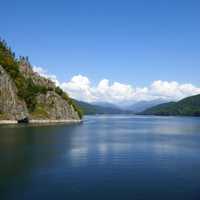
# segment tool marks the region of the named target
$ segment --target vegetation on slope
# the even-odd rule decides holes
[[[38,94],[46,94],[48,90],[49,91],[53,89],[52,88],[48,88],[44,86],[34,84],[33,80],[29,78],[25,78],[21,72],[20,73],[19,67],[20,61],[16,58],[14,53],[12,51],[8,46],[4,40],[0,40],[0,64],[7,72],[10,76],[14,82],[17,88],[18,92],[18,96],[25,101],[30,112],[32,112],[35,110],[36,104],[37,103],[36,98]],[[82,118],[82,112],[78,106],[74,103],[72,99],[68,97],[68,95],[59,88],[57,87],[55,90],[55,92],[68,102],[78,113],[80,118]]]
[[[168,115],[179,116],[200,116],[200,95],[196,95],[194,96],[188,97],[182,100],[177,102],[173,102],[162,104],[159,105],[146,110],[143,112],[139,113],[139,114],[150,115],[163,115],[170,116]]]

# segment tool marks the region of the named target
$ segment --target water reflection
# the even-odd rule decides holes
[[[182,199],[185,197],[199,195],[198,191],[200,184],[200,177],[199,173],[200,165],[200,127],[199,118],[187,118],[124,116],[102,116],[98,117],[86,117],[85,123],[77,125],[35,126],[0,126],[0,199],[54,199],[59,197],[59,199],[78,199],[82,198],[87,199],[106,199],[107,195],[110,194],[111,199],[121,199],[127,194],[127,199],[163,199],[163,194],[166,193],[166,189],[170,187],[165,199]],[[185,188],[182,193],[176,188]]]
[[[87,164],[88,158],[89,148],[87,147],[81,147],[79,148],[74,148],[70,150],[69,157],[72,166],[75,167],[83,166]]]

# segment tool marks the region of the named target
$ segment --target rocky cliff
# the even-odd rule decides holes
[[[33,71],[30,63],[27,58],[16,59],[10,49],[6,46],[5,42],[0,41],[0,120],[15,120],[20,121],[24,119],[33,120],[80,120],[82,116],[80,109],[76,105],[71,98],[50,80],[41,76]]]
[[[53,91],[49,91],[45,94],[39,94],[37,97],[37,102],[35,110],[31,114],[31,118],[34,119],[48,119],[52,120],[59,119],[79,119],[78,113],[74,110],[73,106],[68,103],[67,101],[62,98],[56,93]]]
[[[17,89],[13,81],[1,65],[0,68],[0,119],[9,120],[19,120],[24,118],[29,117],[28,109],[27,109],[25,101],[21,100],[17,95]]]

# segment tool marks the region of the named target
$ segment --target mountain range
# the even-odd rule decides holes
[[[98,106],[98,103],[89,103],[81,101],[75,100],[74,100],[79,107],[80,107],[84,114],[88,115],[103,114],[133,114],[133,112],[126,110],[124,110],[112,104],[106,103],[100,103]]]
[[[121,107],[117,105],[105,102],[101,102],[89,103],[84,102],[75,100],[76,104],[82,109],[85,114],[129,114],[150,115],[171,116],[200,116],[200,94],[194,96],[188,97],[176,102],[166,102],[166,101],[162,99],[158,99],[151,101],[142,101],[136,102],[131,105],[123,107]]]
[[[74,100],[78,106],[82,109],[84,114],[90,115],[99,114],[133,114],[144,111],[145,110],[159,104],[166,102],[165,100],[159,99],[155,99],[157,100],[147,101],[139,101],[132,104],[128,106],[122,106],[118,104],[118,105],[112,103],[104,102],[95,102],[91,103],[75,100]]]

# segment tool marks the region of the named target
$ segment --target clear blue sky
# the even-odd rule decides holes
[[[116,0],[56,0],[29,0],[7,0],[1,2],[1,8],[0,17],[1,21],[0,30],[0,34],[10,45],[18,55],[28,55],[32,64],[46,68],[50,72],[57,75],[61,81],[67,80],[76,74],[81,74],[90,78],[94,83],[103,78],[139,86],[147,85],[153,81],[158,79],[170,81],[173,80],[183,83],[189,82],[198,86],[200,86],[200,1],[196,0],[125,0],[118,1]]]

